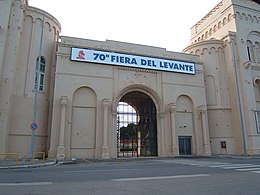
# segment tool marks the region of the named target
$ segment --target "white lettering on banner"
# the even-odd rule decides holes
[[[195,64],[190,62],[177,61],[173,60],[164,59],[134,55],[111,52],[95,50],[78,48],[72,48],[71,51],[71,61],[91,62],[95,63],[115,65],[132,67],[139,68],[143,68],[157,70],[176,72],[190,74],[195,74]]]

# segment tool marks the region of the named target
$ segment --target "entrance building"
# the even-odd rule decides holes
[[[209,134],[208,129],[203,69],[198,57],[174,52],[169,52],[164,49],[140,45],[111,41],[102,42],[68,37],[62,37],[58,47],[56,76],[55,81],[52,126],[52,132],[49,155],[61,158],[69,157],[96,158],[136,157],[151,156],[161,156],[159,157],[182,155],[210,155]],[[131,112],[127,111],[131,107]]]
[[[166,157],[187,155],[206,156],[213,154],[250,155],[260,154],[260,21],[259,3],[251,0],[222,0],[206,15],[191,28],[191,45],[185,48],[182,53],[170,52],[163,48],[113,41],[97,41],[72,37],[60,36],[61,25],[53,16],[42,10],[28,5],[28,0],[0,1],[0,116],[0,153],[19,153],[19,157],[29,158],[33,151],[48,153],[48,157],[61,159],[66,158],[130,158],[151,156]]]

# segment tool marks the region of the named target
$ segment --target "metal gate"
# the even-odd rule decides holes
[[[117,131],[117,157],[129,157],[152,156],[158,156],[157,139],[157,127],[156,112],[156,108],[153,102],[150,98],[146,98],[136,109],[129,109],[125,107],[130,105],[122,102],[118,103],[117,118],[117,122],[118,126]]]

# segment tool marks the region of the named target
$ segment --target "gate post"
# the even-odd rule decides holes
[[[113,131],[112,135],[113,133],[113,148],[111,152],[112,158],[116,157],[114,156],[118,157],[118,152],[119,144],[117,131],[118,131],[117,115],[117,110],[112,110],[112,122],[113,126],[112,127]],[[116,150],[116,154],[115,152]]]
[[[160,124],[160,130],[161,140],[160,138],[161,145],[160,143],[161,147],[161,152],[160,156],[164,157],[165,155],[165,139],[164,124],[164,117],[165,113],[164,112],[160,112],[159,114]]]
[[[107,99],[103,99],[104,115],[103,132],[103,139],[102,154],[102,158],[109,158],[109,154],[108,139],[108,113],[109,99],[105,98]]]
[[[176,105],[175,103],[171,103],[169,104],[168,105],[168,106],[170,114],[171,122],[172,138],[172,148],[173,156],[178,156],[179,154],[178,148],[177,145],[177,140],[175,123],[175,115]]]

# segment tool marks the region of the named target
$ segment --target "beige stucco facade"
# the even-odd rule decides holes
[[[112,41],[96,41],[71,37],[59,36],[61,28],[59,23],[53,16],[39,9],[28,6],[26,1],[0,1],[0,71],[1,75],[0,92],[0,153],[18,152],[21,157],[29,157],[32,137],[32,131],[29,126],[33,121],[35,105],[35,82],[37,58],[39,53],[42,24],[44,20],[44,26],[39,77],[39,87],[37,103],[37,121],[38,127],[35,133],[35,142],[34,151],[47,152],[49,157],[61,159],[74,157],[81,158],[118,158],[117,107],[119,102],[124,101],[139,109],[148,98],[155,106],[155,113],[156,155],[160,157],[179,156],[182,151],[181,138],[189,138],[191,155],[206,156],[213,154],[260,154],[260,132],[258,116],[260,105],[260,5],[252,1],[238,0],[223,0],[196,24],[192,28],[191,45],[184,49],[183,53],[171,52],[162,48]],[[72,60],[72,48],[77,48],[128,55],[152,59],[159,59],[194,64],[196,74],[189,74],[141,67],[125,66],[114,64]]]
[[[56,77],[54,95],[53,118],[52,129],[58,129],[59,131],[52,132],[50,155],[53,156],[58,152],[59,145],[65,148],[65,156],[81,156],[98,157],[107,156],[112,158],[116,157],[116,123],[117,105],[122,97],[131,92],[141,92],[149,96],[155,104],[157,112],[158,148],[158,156],[169,156],[178,155],[176,135],[189,135],[193,137],[193,150],[194,154],[201,155],[210,154],[209,144],[208,140],[202,140],[203,130],[203,122],[201,116],[201,112],[206,113],[206,101],[204,83],[203,67],[197,56],[168,52],[164,49],[111,41],[102,42],[66,37],[61,37],[57,53],[57,62]],[[75,62],[70,60],[71,47],[76,47],[84,48],[134,54],[144,56],[156,57],[186,61],[194,62],[196,65],[196,74],[192,75],[136,68],[122,67],[93,63]],[[171,123],[172,117],[175,119],[179,115],[178,124],[187,123],[187,129],[185,133],[176,127],[175,123]],[[75,132],[73,131],[78,128],[79,123],[78,118],[84,115],[88,116],[91,108],[93,111],[93,117],[83,117],[84,125]],[[61,103],[66,100],[64,107],[66,115],[61,118]],[[90,125],[93,127],[88,132],[84,132],[80,129]],[[207,121],[204,121],[204,126],[207,127]],[[78,115],[76,109],[81,108]],[[62,140],[59,140],[62,134],[64,135]],[[182,113],[183,110],[187,110],[187,113]],[[175,134],[171,135],[174,128]],[[182,101],[188,104],[182,105]]]
[[[260,52],[259,48],[260,38],[259,14],[260,8],[259,4],[252,1],[230,0],[226,0],[221,2],[214,8],[202,19],[192,27],[192,36],[191,40],[192,44],[183,51],[187,53],[199,55],[202,62],[204,62],[205,82],[208,109],[210,136],[212,153],[220,153],[259,154],[259,134],[256,123],[255,112],[259,110],[259,85],[258,80],[259,74]],[[214,147],[222,140],[227,140],[227,151],[221,151],[219,147]]]
[[[55,56],[56,44],[59,38],[60,26],[59,22],[52,16],[46,12],[37,8],[28,6],[25,1],[16,1],[6,0],[0,2],[0,11],[1,15],[0,20],[1,25],[0,30],[0,70],[1,74],[0,97],[0,130],[1,134],[0,149],[1,152],[18,152],[20,156],[29,156],[30,150],[31,134],[30,124],[33,120],[36,64],[39,53],[39,49],[43,17],[44,15],[44,43],[42,47],[42,55],[46,59],[45,81],[44,90],[39,92],[38,99],[37,122],[39,123],[39,127],[36,132],[35,141],[35,151],[45,151],[48,144],[48,138],[50,134],[50,124],[52,104],[55,63]]]

